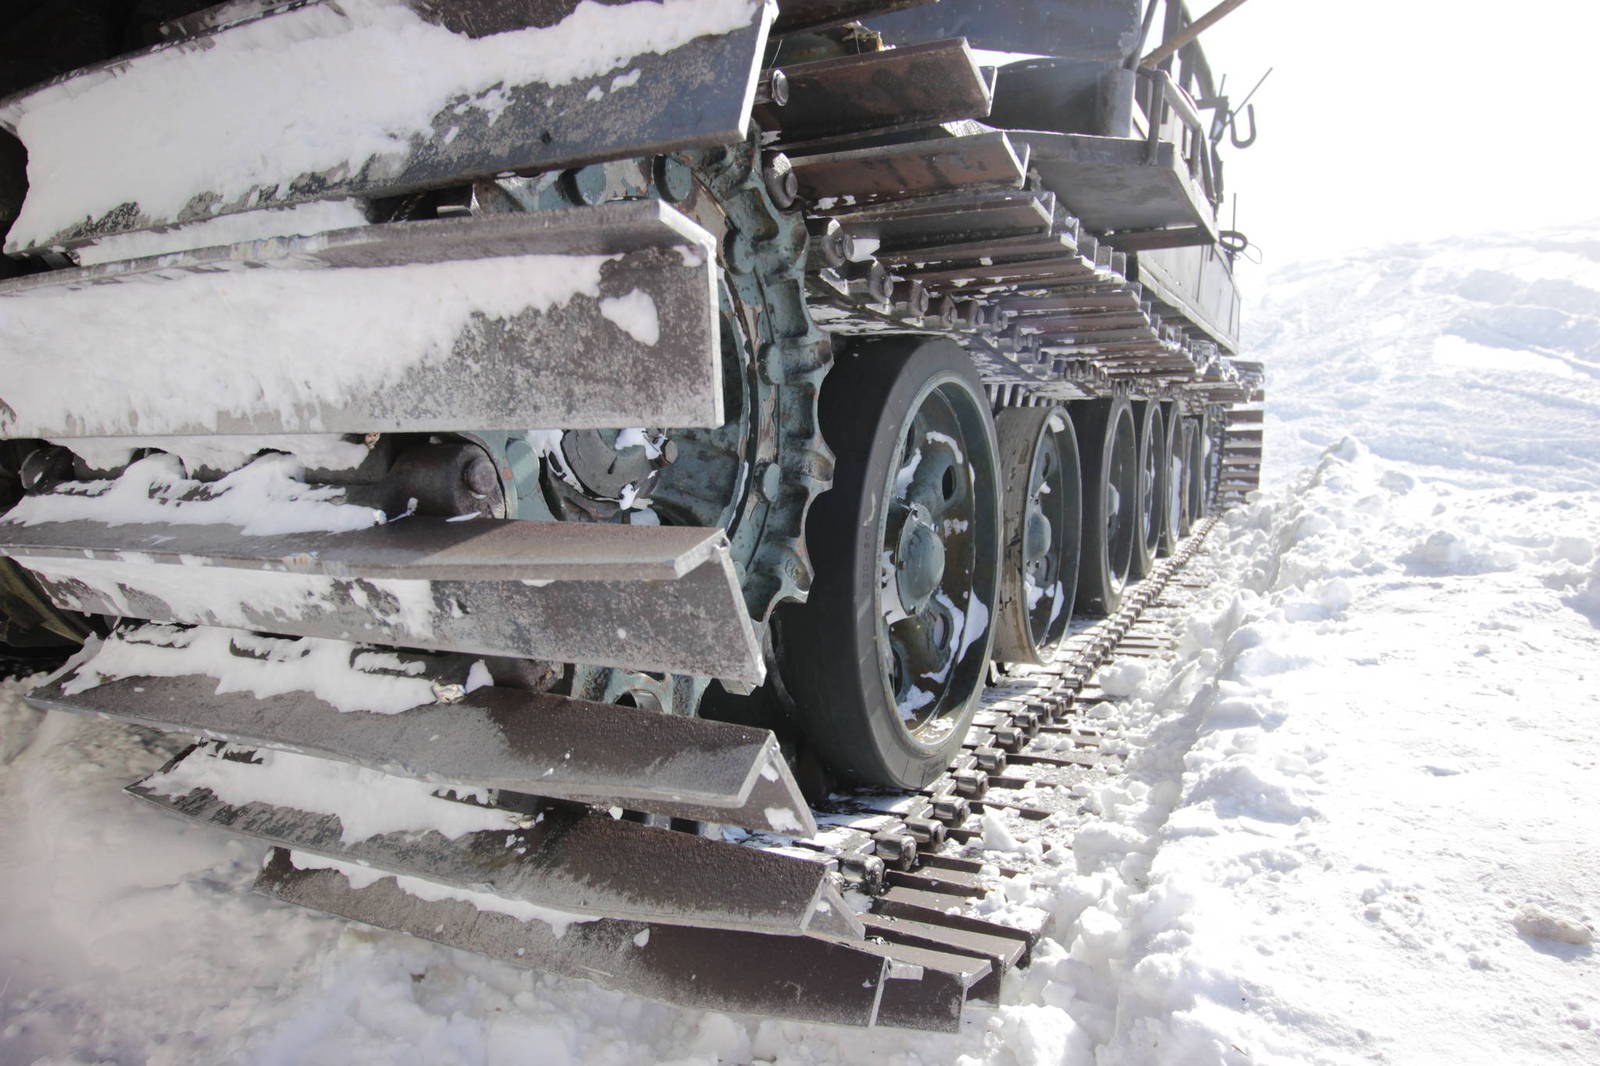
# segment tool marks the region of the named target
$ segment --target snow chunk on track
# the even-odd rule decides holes
[[[4,516],[6,522],[29,526],[42,523],[87,521],[110,525],[149,523],[237,526],[244,534],[264,536],[315,531],[340,532],[370,527],[385,521],[383,511],[341,502],[341,488],[307,486],[299,459],[280,453],[268,453],[213,483],[186,478],[181,460],[166,454],[151,455],[130,465],[116,479],[70,483],[51,493],[26,496]]]

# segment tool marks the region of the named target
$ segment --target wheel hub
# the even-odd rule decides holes
[[[1052,539],[1049,521],[1036,502],[1029,509],[1026,521],[1024,547],[1025,559],[1030,563],[1036,563],[1045,558],[1050,550]]]
[[[896,575],[897,589],[902,607],[910,614],[918,613],[943,580],[946,560],[945,546],[938,532],[932,525],[925,511],[919,506],[913,506],[901,530],[896,553]]]

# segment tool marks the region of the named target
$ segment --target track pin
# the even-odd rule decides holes
[[[974,748],[972,753],[979,769],[988,774],[996,774],[1001,772],[1007,767],[1007,760],[1006,753],[999,748],[986,746]]]
[[[939,821],[928,818],[911,818],[906,820],[906,833],[915,841],[920,849],[933,850],[944,844],[946,837],[946,826]]]
[[[875,855],[880,858],[886,867],[904,872],[912,869],[916,864],[918,849],[916,839],[908,833],[881,832],[873,835]]]
[[[991,731],[992,742],[1007,753],[1014,753],[1020,751],[1026,739],[1022,730],[1014,726],[1008,725],[994,727]]]
[[[885,862],[877,855],[858,852],[847,852],[837,856],[839,874],[846,883],[870,895],[881,895],[887,888]]]
[[[970,805],[958,796],[946,793],[929,798],[929,815],[946,826],[958,825],[965,820],[970,813]]]
[[[951,776],[955,791],[958,795],[967,799],[980,799],[988,790],[988,776],[981,771],[967,769],[954,771]]]

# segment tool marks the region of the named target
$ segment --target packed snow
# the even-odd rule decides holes
[[[75,248],[72,256],[83,266],[280,237],[306,236],[366,225],[368,221],[362,202],[354,200],[309,201],[289,206],[256,210],[204,219],[180,225],[106,236]]]
[[[283,751],[260,751],[248,762],[223,757],[186,759],[151,785],[153,794],[178,798],[200,789],[207,789],[221,802],[240,807],[253,803],[336,815],[341,822],[341,840],[347,845],[385,834],[434,831],[451,840],[475,832],[516,829],[521,823],[520,817],[492,807],[434,797],[435,786],[423,781],[400,778],[361,767]],[[219,756],[252,756],[252,750],[224,744],[217,749]]]
[[[437,606],[431,581],[401,578],[365,578],[349,581],[325,575],[213,566],[159,563],[130,551],[122,559],[76,558],[14,554],[15,561],[52,584],[55,596],[82,609],[102,603],[101,613],[142,618],[136,602],[160,611],[164,619],[200,625],[247,629],[261,628],[277,621],[317,619],[348,599],[364,606],[399,639],[426,645],[433,638]]]
[[[437,702],[437,683],[424,675],[424,663],[341,641],[307,637],[273,637],[242,631],[203,626],[187,627],[147,624],[119,629],[91,648],[91,654],[76,664],[62,686],[68,697],[120,678],[202,676],[216,679],[216,695],[246,693],[262,700],[292,692],[305,692],[341,712],[395,714]],[[480,659],[472,665],[461,695],[490,683],[487,667]]]
[[[317,531],[336,532],[368,528],[386,520],[383,511],[343,502],[343,491],[340,487],[307,485],[301,460],[279,451],[263,455],[213,482],[206,483],[187,477],[183,462],[176,456],[160,452],[132,463],[115,478],[64,484],[55,492],[27,496],[5,513],[4,523],[25,526],[56,522],[90,522],[108,524],[228,525],[246,535],[267,536]]]
[[[1222,521],[1190,572],[1207,578],[1172,654],[1110,666],[1096,679],[1106,699],[1088,712],[1129,758],[1120,776],[1086,776],[1070,790],[1078,804],[1036,824],[991,811],[976,856],[1023,872],[981,902],[990,913],[1050,916],[1031,968],[1008,976],[1000,1005],[974,1005],[957,1035],[848,1030],[665,1006],[267,902],[246,891],[265,850],[217,831],[161,818],[117,793],[122,784],[159,766],[179,742],[114,724],[30,711],[19,699],[29,682],[0,682],[0,891],[8,903],[0,915],[0,1061],[66,1063],[772,1064],[881,1063],[887,1066],[1119,1066],[1123,1064],[1590,1063],[1600,1060],[1600,971],[1592,941],[1600,915],[1600,868],[1593,862],[1596,771],[1600,761],[1600,229],[1384,249],[1282,272],[1256,311],[1254,351],[1271,367],[1265,490]]]
[[[308,853],[290,851],[291,862],[298,870],[329,869],[339,872],[357,889],[367,887],[387,877],[393,876],[399,888],[408,894],[430,902],[457,901],[469,903],[479,910],[504,914],[524,922],[538,921],[549,925],[556,938],[561,937],[571,925],[597,920],[592,916],[566,912],[520,900],[515,900],[489,893],[460,888],[405,875],[392,875],[357,864],[347,863]]]

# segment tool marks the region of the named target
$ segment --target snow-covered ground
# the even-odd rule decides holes
[[[1063,818],[1056,831],[1072,848],[1010,857],[1033,871],[1009,902],[1047,906],[1056,918],[1030,969],[1009,978],[1003,1007],[975,1007],[956,1036],[854,1031],[675,1009],[271,904],[246,892],[263,849],[157,816],[117,791],[161,762],[168,747],[120,726],[31,713],[5,682],[0,717],[0,1063],[803,1064],[1133,1066],[1146,1063],[1592,1063],[1600,1060],[1600,968],[1590,939],[1600,916],[1596,784],[1600,753],[1600,227],[1382,250],[1281,272],[1255,312],[1255,349],[1270,365],[1269,483],[1260,500],[1228,517],[1195,568],[1215,575],[1170,662],[1119,667],[1107,687],[1127,695],[1108,711],[1131,753],[1125,775],[1086,798],[1099,819]]]

